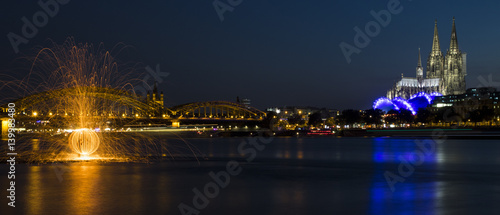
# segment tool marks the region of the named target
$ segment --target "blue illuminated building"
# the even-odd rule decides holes
[[[380,109],[387,112],[390,110],[396,110],[405,109],[411,111],[414,116],[420,108],[425,108],[432,104],[433,99],[437,96],[441,96],[442,95],[436,92],[429,94],[424,92],[420,92],[411,96],[408,100],[398,97],[391,100],[385,97],[381,97],[374,102],[373,107],[375,109]]]

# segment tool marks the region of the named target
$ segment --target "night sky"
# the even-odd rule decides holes
[[[166,105],[170,106],[197,101],[222,100],[235,101],[236,97],[252,99],[252,105],[258,108],[292,106],[312,106],[342,109],[350,108],[361,109],[370,108],[374,100],[384,94],[401,75],[414,77],[418,51],[421,47],[424,67],[431,48],[434,24],[434,19],[438,20],[441,49],[444,55],[449,46],[453,15],[456,17],[457,32],[460,49],[467,54],[467,88],[476,87],[481,84],[478,78],[493,75],[493,81],[500,81],[500,17],[498,13],[500,1],[479,2],[460,0],[447,1],[401,0],[402,12],[392,15],[390,23],[380,31],[360,53],[352,55],[350,65],[346,60],[339,46],[342,41],[353,45],[354,27],[358,26],[363,30],[367,23],[374,20],[369,11],[387,10],[388,1],[362,1],[244,0],[231,11],[224,13],[224,22],[220,20],[211,0],[199,1],[171,0],[153,1],[72,1],[59,7],[59,12],[47,22],[28,43],[19,45],[19,53],[15,54],[6,34],[11,32],[21,35],[22,17],[32,18],[42,8],[34,1],[13,1],[3,2],[0,12],[1,20],[0,59],[1,71],[8,73],[16,69],[15,60],[30,54],[35,47],[49,45],[48,38],[60,44],[70,35],[78,42],[103,43],[107,49],[112,49],[118,42],[130,46],[121,56],[116,56],[123,62],[130,62],[138,68],[160,65],[161,71],[170,73],[158,87],[165,92]],[[226,0],[219,1],[229,5]]]

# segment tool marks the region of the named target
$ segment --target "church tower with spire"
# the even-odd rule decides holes
[[[427,71],[426,78],[441,78],[443,74],[444,66],[443,67],[444,62],[444,58],[440,48],[439,38],[437,24],[437,20],[435,20],[434,32],[432,49],[429,55],[427,62]]]
[[[456,30],[455,22],[455,18],[453,18],[452,30],[450,42],[450,46],[447,52],[444,62],[444,73],[442,79],[442,87],[443,95],[448,95],[461,94],[465,93],[466,88],[465,84],[466,68],[466,53],[462,53],[459,48]]]
[[[421,56],[420,49],[419,47],[418,58],[418,63],[416,69],[416,75],[417,79],[422,80],[423,78],[423,69],[421,61]]]
[[[163,114],[164,110],[164,96],[163,91],[160,93],[158,93],[157,85],[156,82],[155,82],[152,93],[150,93],[150,91],[147,92],[146,103],[152,107],[154,107],[154,109],[148,114],[151,116],[159,116]]]

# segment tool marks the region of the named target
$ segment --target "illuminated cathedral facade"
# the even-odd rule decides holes
[[[427,60],[427,65],[426,76],[424,79],[424,72],[421,61],[420,49],[418,55],[418,63],[416,69],[416,77],[402,77],[387,93],[387,99],[393,99],[399,97],[405,99],[409,99],[413,95],[420,93],[432,94],[451,95],[463,94],[466,90],[465,76],[467,75],[466,66],[466,53],[460,51],[456,31],[455,22],[455,18],[453,18],[452,32],[451,35],[450,45],[445,57],[440,48],[439,38],[437,24],[437,20],[435,23],[432,49]]]

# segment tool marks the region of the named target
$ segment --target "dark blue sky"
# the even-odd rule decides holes
[[[353,28],[358,25],[362,30],[369,21],[374,20],[369,11],[386,10],[388,1],[357,1],[245,0],[232,11],[224,14],[224,22],[220,21],[211,0],[199,1],[172,0],[152,1],[73,1],[61,6],[59,13],[50,19],[28,43],[19,45],[20,53],[15,54],[6,35],[10,32],[21,34],[22,16],[30,18],[41,9],[35,1],[6,1],[0,10],[2,35],[0,42],[0,61],[3,72],[11,70],[16,59],[30,53],[35,46],[48,45],[47,38],[61,43],[69,36],[73,36],[77,42],[104,43],[106,48],[111,49],[120,42],[131,46],[120,60],[135,63],[140,68],[160,64],[161,71],[171,73],[159,86],[165,93],[166,105],[170,106],[195,101],[220,100],[235,100],[236,96],[252,99],[252,105],[261,108],[276,106],[307,105],[340,109],[351,108],[367,109],[375,99],[383,95],[402,74],[414,77],[417,60],[417,49],[421,47],[424,65],[431,48],[434,20],[438,20],[441,48],[444,53],[449,46],[452,20],[455,15],[460,49],[468,53],[468,66],[467,87],[475,87],[481,84],[478,77],[486,78],[492,73],[494,81],[500,81],[500,32],[498,11],[500,3],[495,1],[479,2],[460,0],[447,1],[415,0],[401,0],[402,13],[392,16],[391,22],[358,54],[351,55],[352,61],[349,65],[338,46],[342,41],[352,44],[355,33]]]

